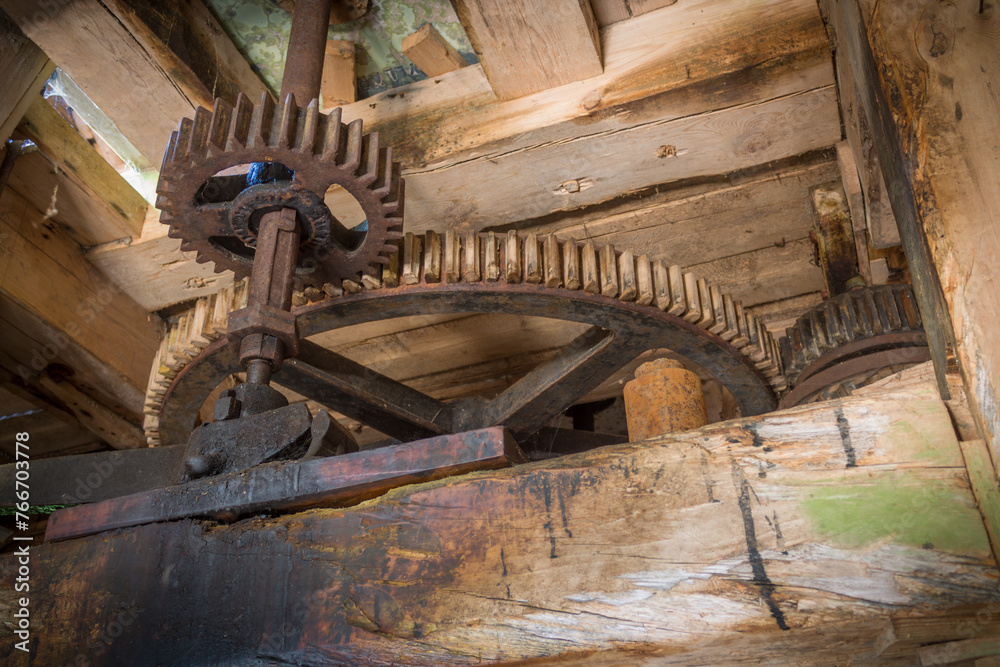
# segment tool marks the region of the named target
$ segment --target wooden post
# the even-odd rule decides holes
[[[344,40],[327,40],[323,68],[321,91],[321,110],[326,112],[335,107],[354,102],[356,98],[355,53],[355,42]]]
[[[431,23],[427,23],[418,30],[404,38],[402,45],[402,51],[415,65],[429,77],[434,77],[464,67],[468,64],[453,46],[445,40]]]

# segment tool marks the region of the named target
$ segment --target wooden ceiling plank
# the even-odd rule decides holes
[[[264,88],[258,77],[244,75],[248,67],[231,42],[197,0],[178,0],[167,3],[136,3],[134,10],[123,1],[84,0],[70,3],[53,3],[42,10],[34,0],[0,0],[0,6],[25,34],[68,74],[151,164],[160,165],[169,136],[182,117],[190,116],[197,105],[211,106],[213,94],[234,96],[237,88],[259,99]],[[210,56],[205,67],[194,60],[207,52]],[[164,25],[155,24],[154,17],[162,17]]]
[[[124,236],[140,236],[148,205],[140,194],[41,96],[37,96],[25,115],[20,126],[21,131],[38,146],[40,150],[56,164],[60,171],[73,181],[105,211],[103,215],[82,217],[67,222],[83,244],[90,245],[107,242]]]
[[[48,56],[32,42],[13,24],[0,13],[0,69],[4,74],[4,85],[0,94],[0,144],[5,143],[34,99],[41,91],[54,68],[54,64],[49,60]]]
[[[66,351],[79,350],[83,358],[90,358],[91,381],[140,414],[143,393],[148,377],[149,367],[159,340],[158,321],[120,290],[86,259],[80,247],[52,222],[47,220],[9,187],[3,193],[0,208],[0,294],[6,303],[26,313],[48,330],[49,341],[39,338],[17,361],[26,367],[37,365],[34,358],[56,357]],[[22,313],[17,313],[13,323],[19,323]]]
[[[597,24],[589,0],[548,0],[544,3],[527,0],[455,0],[455,8],[497,97],[503,100],[512,99],[602,74],[601,47]]]
[[[211,108],[215,98],[222,98],[233,104],[241,91],[253,100],[260,100],[263,93],[268,88],[237,48],[203,0],[158,0],[154,2],[127,0],[103,0],[105,4],[143,46],[167,72],[170,78],[196,103]]]

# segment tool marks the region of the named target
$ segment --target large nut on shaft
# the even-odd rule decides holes
[[[641,365],[635,372],[635,379],[625,385],[624,390],[625,409],[630,443],[669,433],[701,427],[708,423],[704,395],[701,381],[697,374],[685,369],[682,364],[671,359],[658,359]]]
[[[232,344],[241,344],[241,361],[245,366],[251,358],[263,358],[271,362],[273,370],[277,370],[283,357],[296,356],[299,347],[297,322],[295,315],[288,311],[264,304],[254,304],[233,312],[229,315],[229,325],[228,338]],[[269,342],[268,338],[277,339],[280,345]],[[254,353],[249,350],[250,346],[261,348]]]

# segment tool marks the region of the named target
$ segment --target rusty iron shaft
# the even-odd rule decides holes
[[[296,353],[298,335],[294,317],[290,312],[292,284],[300,242],[300,229],[295,208],[286,208],[264,214],[261,218],[257,251],[250,280],[247,307],[231,314],[229,337],[233,343],[239,342],[241,363],[248,371],[248,381],[254,384],[268,384],[271,372],[279,368],[283,359]]]
[[[313,99],[319,96],[332,0],[298,0],[293,15],[280,94],[282,102],[291,93],[300,104],[307,105]]]

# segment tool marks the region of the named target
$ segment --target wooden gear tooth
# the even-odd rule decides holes
[[[612,245],[598,247],[592,242],[559,241],[554,235],[518,234],[515,230],[504,234],[448,231],[442,236],[431,230],[420,236],[412,233],[400,234],[399,244],[386,244],[385,266],[342,281],[340,286],[328,282],[320,288],[310,286],[292,295],[295,307],[333,297],[380,289],[400,289],[419,284],[496,284],[501,280],[511,284],[523,283],[542,285],[546,288],[574,290],[669,312],[722,337],[744,353],[777,392],[788,386],[783,372],[789,345],[774,338],[760,320],[716,286],[661,261],[652,261],[645,255],[636,258],[629,249],[617,254]],[[225,335],[229,313],[247,305],[248,279],[244,278],[222,289],[218,294],[200,299],[166,331],[150,374],[144,407],[144,426],[148,443],[159,442],[158,416],[167,390],[180,370],[212,341]]]

